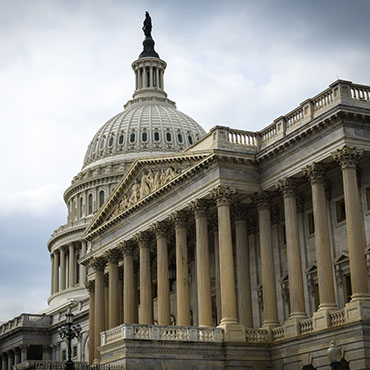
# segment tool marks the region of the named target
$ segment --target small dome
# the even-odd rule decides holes
[[[175,105],[166,98],[163,103],[154,100],[154,102],[147,101],[135,103],[109,120],[103,126],[96,134],[88,147],[83,166],[83,170],[108,161],[115,160],[133,160],[143,156],[156,155],[182,151],[200,139],[205,133],[204,129],[190,117],[176,109]]]

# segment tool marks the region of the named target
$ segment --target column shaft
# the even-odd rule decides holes
[[[54,276],[54,293],[57,293],[59,290],[59,255],[57,251],[55,251],[54,254],[54,270],[53,268]]]
[[[109,301],[108,305],[109,309],[108,321],[108,327],[111,328],[115,327],[119,325],[119,309],[118,300],[119,296],[118,273],[118,260],[115,255],[110,258],[108,264],[109,284],[108,291],[109,289],[108,296]]]
[[[135,289],[134,284],[134,273],[133,256],[131,251],[130,253],[127,249],[124,255],[124,314],[124,323],[135,323],[135,310],[134,289]]]
[[[89,334],[88,355],[88,362],[91,366],[92,362],[93,364],[95,347],[94,342],[94,336],[95,330],[94,326],[95,316],[95,281],[91,280],[93,281],[90,281],[86,282],[86,288],[88,289],[89,293]]]
[[[60,288],[61,290],[65,290],[66,288],[66,258],[65,249],[66,248],[62,247],[60,249]]]
[[[215,263],[215,267],[216,299],[217,318],[216,323],[219,324],[220,322],[222,317],[221,302],[221,298],[220,277],[220,268],[219,251],[218,232],[217,228],[215,232],[214,230],[214,243]]]
[[[86,266],[85,266],[82,264],[79,265],[80,273],[80,285],[84,285],[86,281]],[[86,252],[86,242],[87,241],[83,240],[81,242],[81,253],[80,257],[81,257],[85,256]]]
[[[75,270],[74,261],[75,261],[74,248],[73,244],[69,244],[69,279],[68,284],[69,288],[72,288],[74,286],[75,278],[75,273],[74,275]]]
[[[51,261],[51,294],[54,294],[55,292],[55,285],[54,281],[55,277],[54,272],[55,265],[54,264],[54,253],[51,253],[50,257]]]
[[[139,324],[153,324],[153,311],[152,288],[151,268],[150,259],[150,251],[149,246],[147,241],[141,240],[139,244],[140,250],[139,262],[140,264],[139,270],[140,278],[140,307]]]

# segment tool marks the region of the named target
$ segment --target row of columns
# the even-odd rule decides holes
[[[144,88],[159,88],[163,90],[164,89],[163,84],[163,72],[160,68],[151,66],[147,67],[142,67],[135,71],[136,81],[136,90],[138,90]]]
[[[66,289],[74,287],[77,283],[84,284],[86,281],[86,268],[83,264],[78,265],[77,259],[78,251],[82,257],[86,254],[86,243],[83,239],[81,242],[81,246],[77,246],[73,243],[71,243],[67,246],[63,246],[55,250],[51,254],[51,265],[52,269],[51,274],[52,277],[51,282],[51,294],[54,294]]]
[[[13,366],[23,362],[27,361],[27,357],[28,345],[21,345],[11,350],[9,350],[0,354],[1,360],[1,370],[13,370]]]
[[[215,248],[216,268],[216,290],[219,285],[220,317],[220,326],[224,328],[224,339],[232,341],[241,341],[241,332],[239,322],[246,326],[252,326],[252,314],[246,222],[242,212],[236,212],[235,229],[235,243],[237,260],[234,264],[230,212],[232,193],[229,188],[218,187],[211,193],[217,205],[217,221],[218,229],[215,241],[219,246]],[[347,234],[353,295],[352,300],[369,299],[365,255],[365,243],[356,173],[356,162],[359,157],[358,151],[346,147],[332,155],[341,166],[343,178],[347,220]],[[315,244],[320,302],[319,310],[327,310],[336,308],[324,183],[324,169],[319,163],[313,163],[303,169],[311,184],[315,230]],[[295,182],[288,178],[278,182],[277,187],[283,193],[287,251],[287,260],[290,295],[290,319],[297,319],[306,317],[304,297],[302,265],[298,231]],[[260,192],[253,197],[258,210],[262,286],[264,313],[263,327],[271,327],[278,325],[277,303],[271,228],[270,199],[268,193]],[[190,207],[195,217],[196,251],[196,265],[198,304],[198,326],[213,326],[211,302],[210,265],[207,219],[208,201],[201,199],[192,202]],[[171,219],[175,226],[176,248],[177,325],[190,326],[190,310],[186,229],[185,215],[181,210],[172,214]],[[100,332],[104,329],[104,268],[108,260],[109,291],[116,292],[118,285],[117,279],[118,258],[107,255],[94,258],[91,264],[95,269],[95,290],[90,296],[94,319],[90,328],[93,338],[94,358],[99,361]],[[170,325],[169,279],[168,272],[168,231],[164,222],[151,226],[156,238],[158,299],[158,325]],[[153,321],[149,241],[144,234],[140,234],[135,238],[140,252],[140,323],[150,325]],[[135,323],[135,314],[133,254],[136,245],[129,241],[119,246],[123,254],[124,277],[123,300],[124,323]],[[119,308],[117,299],[112,298],[109,302],[109,325],[116,326],[119,322]],[[234,266],[239,284],[235,284]],[[236,288],[238,295],[238,308],[236,298]]]

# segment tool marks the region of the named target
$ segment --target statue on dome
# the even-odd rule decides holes
[[[152,25],[151,18],[148,12],[146,10],[145,16],[145,20],[144,20],[142,29],[144,33],[147,38],[151,38]]]

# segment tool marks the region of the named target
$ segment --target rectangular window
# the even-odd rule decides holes
[[[370,211],[370,187],[367,187],[366,190],[366,200],[367,210]]]
[[[73,345],[72,350],[72,357],[73,359],[77,359],[77,345]]]
[[[67,357],[66,354],[66,350],[63,350],[62,353],[62,361],[66,361]]]
[[[314,221],[313,212],[309,212],[307,215],[308,225],[308,234],[310,235],[314,234],[315,230],[314,225]]]
[[[344,276],[344,296],[346,303],[350,302],[352,294],[352,290],[351,283],[350,274]]]
[[[344,199],[341,199],[335,202],[336,213],[337,223],[339,223],[345,220],[346,218],[345,210],[345,206]]]

